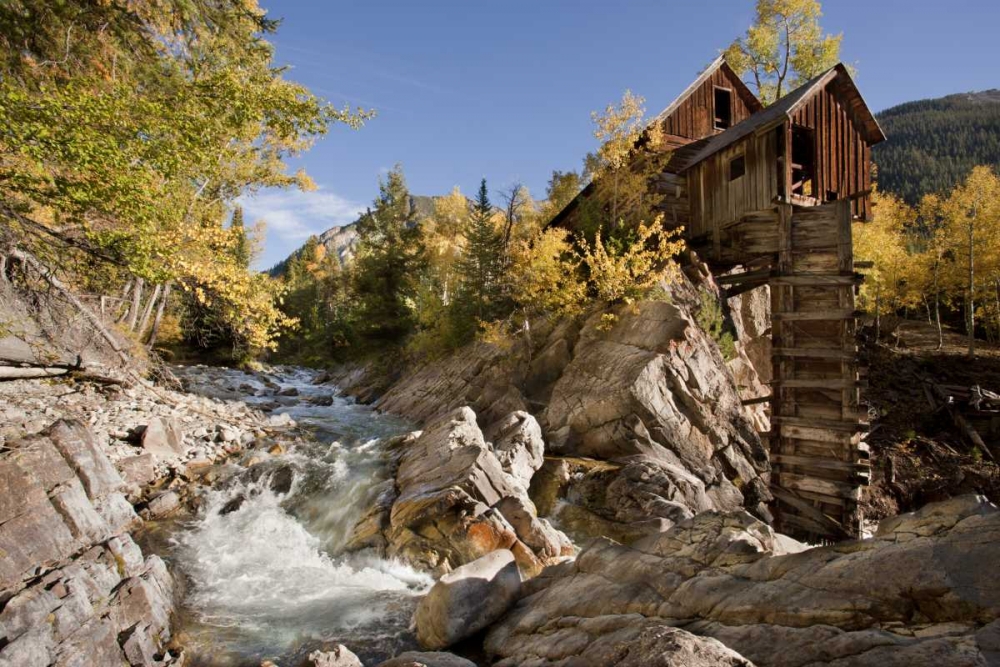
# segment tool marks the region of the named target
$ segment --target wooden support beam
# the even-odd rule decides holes
[[[741,284],[750,281],[766,281],[772,276],[770,268],[730,274],[719,276],[715,278],[716,283],[722,285]]]
[[[772,318],[775,319],[789,321],[811,321],[834,320],[842,320],[855,319],[865,313],[850,309],[832,309],[830,310],[804,311],[784,312],[772,313]]]
[[[857,358],[857,350],[821,348],[795,348],[781,347],[772,349],[773,356],[794,358],[836,360],[853,360]]]
[[[743,406],[749,406],[762,404],[771,401],[773,397],[772,395],[766,395],[762,396],[743,400],[742,403]]]
[[[770,280],[770,284],[779,285],[802,286],[823,286],[846,285],[861,285],[864,281],[864,275],[855,273],[851,275],[819,275],[821,274],[809,275],[805,274],[776,276]]]
[[[772,387],[779,387],[785,389],[797,388],[812,389],[820,389],[839,390],[843,389],[861,387],[866,385],[865,381],[842,378],[817,379],[813,378],[806,379],[788,378],[775,380],[770,383]]]
[[[847,473],[865,475],[870,471],[870,466],[866,464],[862,464],[844,461],[838,461],[830,459],[819,459],[815,457],[790,455],[788,454],[774,454],[771,458],[772,462],[776,464],[782,464],[845,472]]]

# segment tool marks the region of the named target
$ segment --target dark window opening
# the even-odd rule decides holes
[[[743,176],[746,171],[745,155],[741,155],[732,159],[729,164],[729,180],[733,181]]]
[[[805,127],[792,125],[792,134],[791,156],[792,162],[791,168],[792,194],[807,197],[815,197],[815,156],[814,135],[812,130]]]
[[[728,89],[718,87],[714,89],[714,125],[715,129],[722,130],[729,128],[732,124],[732,91]]]

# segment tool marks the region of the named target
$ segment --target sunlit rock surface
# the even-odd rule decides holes
[[[642,646],[635,628],[680,628],[697,636],[714,638],[759,667],[873,666],[965,666],[997,664],[1000,581],[994,574],[1000,534],[1000,511],[980,497],[965,495],[889,521],[873,539],[787,553],[769,527],[744,512],[703,513],[666,531],[625,546],[606,540],[595,541],[572,562],[536,579],[534,590],[487,634],[486,649],[504,666],[605,665],[608,636],[625,648],[635,642]],[[621,629],[629,627],[630,640],[619,643]]]

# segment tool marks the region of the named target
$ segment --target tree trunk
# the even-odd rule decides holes
[[[139,323],[137,332],[139,335],[139,339],[141,340],[143,332],[145,332],[147,326],[154,307],[160,295],[162,288],[160,284],[156,285],[152,294],[148,300],[141,319]]]
[[[968,226],[969,253],[968,264],[968,288],[967,311],[968,337],[968,356],[971,358],[975,356],[975,300],[974,295],[975,273],[974,248],[974,222],[976,215],[976,211],[973,207],[972,216]]]
[[[152,350],[155,344],[162,319],[170,294],[172,283],[168,282],[164,286],[160,300],[147,344],[147,348]]]
[[[144,289],[144,279],[140,277],[136,281],[133,293],[133,297],[128,322],[128,327],[131,332],[135,332],[137,326],[142,300],[142,296]]]
[[[128,304],[129,306],[128,296],[132,290],[134,279],[130,278],[127,282],[122,292],[122,295],[118,305],[119,313],[116,321],[119,323],[125,322],[129,315]],[[121,310],[123,305],[125,306],[125,310]]]
[[[1000,275],[994,278],[995,291],[994,292],[996,313],[998,336],[1000,339]]]
[[[940,294],[935,290],[935,318],[938,340],[937,350],[941,350],[943,347],[943,333],[940,312]]]
[[[876,287],[875,312],[875,338],[876,344],[880,339],[880,327],[881,323],[880,320],[881,298],[880,300],[881,286],[879,282]]]

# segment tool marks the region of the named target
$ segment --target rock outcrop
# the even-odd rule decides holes
[[[609,331],[601,326],[603,312],[596,312],[578,321],[539,321],[509,349],[476,343],[444,359],[424,365],[395,382],[375,404],[381,409],[425,423],[464,405],[472,406],[484,424],[496,423],[511,414],[535,414],[549,459],[569,459],[576,471],[550,490],[560,501],[560,519],[628,540],[664,529],[701,511],[745,509],[769,522],[768,459],[756,431],[768,427],[759,408],[744,408],[741,398],[765,393],[747,353],[750,340],[760,336],[760,298],[736,300],[738,329],[747,340],[736,342],[734,357],[727,364],[716,341],[698,324],[700,310],[719,294],[709,276],[695,263],[688,272],[696,277],[662,288],[670,296],[616,309],[617,321]],[[366,398],[370,396],[354,373],[344,373],[344,386]],[[611,466],[594,465],[600,474],[588,475],[587,461],[609,462]],[[524,463],[512,461],[505,468],[513,474]]]
[[[536,574],[544,565],[574,553],[570,541],[538,516],[524,488],[539,457],[540,443],[530,437],[538,430],[533,418],[522,413],[504,420],[493,432],[498,433],[499,450],[485,440],[473,411],[465,406],[431,421],[423,432],[411,434],[390,443],[387,449],[393,454],[392,478],[374,488],[371,509],[356,525],[349,547],[353,549],[373,547],[389,555],[442,574],[501,548],[511,550],[525,575]],[[496,451],[515,474],[507,472]]]
[[[1000,580],[994,574],[1000,538],[1000,510],[978,496],[962,496],[886,522],[873,539],[808,549],[775,535],[769,527],[744,512],[707,512],[626,546],[607,540],[595,540],[575,561],[551,568],[533,581],[531,591],[488,634],[485,647],[501,667],[595,666],[609,664],[609,643],[622,655],[642,652],[679,628],[698,637],[715,639],[759,667],[870,666],[874,667],[965,666],[998,664],[1000,639]],[[718,664],[749,664],[731,656]],[[695,663],[652,661],[634,664],[699,664]]]
[[[172,608],[172,581],[162,560],[156,556],[144,557],[127,532],[139,519],[122,493],[126,485],[82,422],[58,421],[40,434],[7,443],[8,449],[0,453],[0,667],[46,667],[50,665],[163,665],[165,644],[170,635],[169,618]]]
[[[498,550],[443,575],[420,601],[414,616],[417,638],[423,648],[434,650],[446,648],[482,630],[503,615],[519,596],[522,582],[513,553],[508,550]]]

